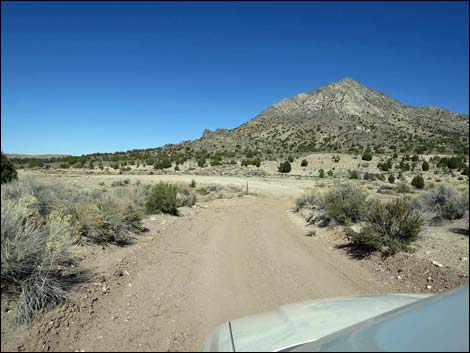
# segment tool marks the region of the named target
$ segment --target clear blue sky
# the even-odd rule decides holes
[[[291,2],[240,3],[232,2],[189,3],[125,2],[49,2],[1,2],[1,97],[2,151],[9,153],[50,153],[79,154],[155,147],[200,137],[205,128],[233,128],[251,119],[267,107],[283,98],[310,91],[330,82],[350,77],[405,103],[420,106],[439,106],[468,115],[469,91],[468,2],[375,3]]]

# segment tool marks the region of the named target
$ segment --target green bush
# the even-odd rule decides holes
[[[423,161],[422,166],[422,170],[424,171],[428,171],[430,168],[430,166],[428,162],[427,161]]]
[[[416,175],[412,180],[411,185],[418,189],[423,189],[425,185],[424,178],[420,175]]]
[[[320,169],[319,172],[319,177],[321,178],[325,178],[325,174],[324,169]]]
[[[294,157],[292,156],[288,156],[288,161],[291,163],[295,162],[294,161]]]
[[[377,173],[376,175],[375,173],[375,178],[376,178],[381,181],[385,181],[386,178],[384,174]]]
[[[192,188],[196,188],[196,182],[193,178],[190,183],[190,187]]]
[[[170,168],[172,165],[172,163],[170,159],[166,157],[159,159],[155,162],[154,167],[154,169],[161,169],[159,170]]]
[[[151,193],[147,197],[145,206],[148,213],[160,213],[158,212],[166,213],[174,215],[178,215],[177,208],[177,190],[176,186],[166,183],[161,182],[152,188]]]
[[[341,224],[346,224],[364,219],[367,211],[367,195],[359,189],[349,186],[341,186],[336,189],[327,193],[320,198],[320,203],[325,212],[325,217],[332,219]]]
[[[210,165],[213,166],[217,166],[221,164],[221,159],[213,159],[210,161]]]
[[[349,178],[352,179],[359,179],[360,176],[358,171],[354,170],[355,171],[350,172]]]
[[[261,164],[261,160],[259,159],[245,159],[241,161],[241,166],[246,166],[253,165],[259,168]]]
[[[402,171],[410,171],[411,167],[409,163],[405,162],[405,161],[403,158],[400,162],[399,167],[401,170]]]
[[[17,179],[18,176],[13,164],[1,151],[1,184],[3,184],[11,181]]]
[[[284,161],[283,163],[282,161],[278,167],[278,171],[282,173],[289,173],[291,170],[291,165],[289,161]]]
[[[363,154],[362,156],[362,160],[369,161],[371,161],[373,159],[373,155],[371,149],[369,148],[367,148]]]
[[[197,165],[202,168],[206,166],[205,165],[206,162],[205,158],[202,158],[198,160]]]
[[[308,166],[308,161],[305,159],[304,158],[301,162],[301,167],[305,167]]]
[[[395,181],[395,177],[392,175],[391,174],[388,178],[389,183],[393,184]]]
[[[408,200],[400,198],[387,203],[382,203],[376,200],[370,204],[369,210],[366,219],[366,223],[364,227],[360,232],[356,232],[350,229],[346,231],[350,239],[353,245],[364,250],[369,252],[378,251],[386,255],[392,255],[400,251],[407,251],[411,243],[417,240],[419,234],[423,223],[420,215]]]

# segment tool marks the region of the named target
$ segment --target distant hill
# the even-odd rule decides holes
[[[43,159],[60,158],[69,157],[69,155],[53,154],[41,154],[37,155],[29,154],[13,154],[5,153],[6,157],[10,159],[14,158],[17,159],[26,159],[30,158],[39,159]]]

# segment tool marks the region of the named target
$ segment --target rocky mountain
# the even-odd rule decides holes
[[[321,151],[351,151],[360,150],[368,146],[377,150],[404,152],[422,152],[461,153],[468,149],[469,117],[436,107],[413,107],[399,102],[350,78],[346,78],[338,82],[329,84],[311,92],[299,94],[292,98],[282,100],[270,107],[248,122],[233,130],[219,129],[214,132],[206,130],[201,139],[191,142],[185,142],[196,149],[219,150],[261,149],[269,153]]]
[[[82,166],[91,161],[96,162],[109,161],[118,167],[118,162],[142,160],[148,165],[163,160],[168,166],[168,160],[180,163],[188,159],[212,159],[211,166],[226,158],[230,164],[235,159],[245,158],[276,159],[284,158],[288,155],[300,155],[315,152],[346,152],[358,154],[368,147],[378,153],[424,153],[469,154],[469,117],[436,107],[413,107],[399,102],[350,78],[346,78],[338,82],[326,85],[308,93],[301,93],[289,99],[283,99],[265,110],[248,122],[234,129],[204,130],[201,138],[151,149],[109,153],[99,153],[83,156],[44,159],[57,156],[32,156],[36,159],[43,157],[43,161]],[[27,163],[31,156],[10,155],[19,164]]]

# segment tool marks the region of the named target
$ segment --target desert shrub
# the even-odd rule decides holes
[[[241,166],[246,166],[253,165],[259,168],[261,164],[261,160],[259,159],[245,159],[241,161]]]
[[[384,174],[376,173],[378,174],[373,175],[373,177],[371,179],[373,180],[376,178],[381,181],[385,181],[386,178]],[[375,178],[374,177],[375,175]]]
[[[93,202],[79,202],[73,205],[73,208],[70,210],[73,216],[73,220],[76,227],[76,232],[80,242],[87,241],[99,244],[108,243],[119,245],[125,245],[130,241],[129,234],[118,211],[108,202],[102,199],[98,199]]]
[[[202,168],[206,166],[205,165],[206,162],[205,158],[202,158],[198,160],[197,165]]]
[[[393,186],[389,185],[382,185],[377,189],[377,193],[386,194],[393,194],[395,192],[395,188]]]
[[[458,191],[451,187],[441,183],[438,187],[424,194],[418,199],[418,203],[423,210],[429,210],[435,214],[433,221],[438,222],[444,219],[449,220],[462,219],[469,210],[469,198],[468,193],[459,194]]]
[[[469,174],[469,166],[466,165],[463,169],[461,174],[464,175],[468,176]]]
[[[210,164],[212,166],[217,166],[221,164],[221,159],[211,159]]]
[[[392,168],[393,164],[392,159],[388,158],[385,162],[382,162],[378,163],[377,167],[381,170],[384,171],[388,171]]]
[[[223,186],[216,184],[212,184],[208,186],[209,191],[212,192],[217,192],[223,190]]]
[[[399,167],[401,170],[402,171],[410,171],[411,168],[409,163],[405,162],[405,159],[402,159],[400,162]]]
[[[332,170],[329,170],[327,173],[327,175],[332,177],[334,174]]]
[[[397,184],[396,189],[397,193],[404,194],[408,193],[412,193],[413,191],[413,190],[410,185],[405,182],[401,182]]]
[[[363,177],[364,180],[368,180],[373,181],[381,174],[374,175],[376,174],[366,172]]]
[[[416,241],[421,230],[422,224],[421,216],[408,200],[401,198],[387,203],[382,203],[376,200],[370,204],[369,210],[364,227],[361,231],[357,232],[350,229],[347,232],[352,244],[367,251],[378,251],[386,255],[392,255],[400,251],[404,251],[409,250],[409,246],[412,242]]]
[[[284,161],[283,163],[282,161],[278,167],[278,171],[282,173],[289,173],[291,170],[291,165],[289,161]]]
[[[361,160],[367,161],[371,161],[373,159],[373,155],[371,150],[370,149],[369,147],[363,154],[361,158],[363,159]]]
[[[178,192],[177,193],[177,206],[180,207],[184,206],[191,207],[196,204],[197,198],[195,192],[190,189],[186,187],[184,188],[179,188]]]
[[[321,178],[325,178],[325,174],[324,169],[320,169],[319,172],[319,177]]]
[[[336,189],[327,193],[320,198],[320,204],[325,212],[325,217],[332,219],[341,224],[345,224],[362,220],[365,216],[367,211],[367,195],[359,189],[349,186],[341,186]]]
[[[394,175],[390,175],[388,178],[389,183],[393,184],[395,181],[395,179]]]
[[[356,170],[352,171],[350,171],[350,173],[349,178],[352,179],[359,179],[360,176],[358,171]]]
[[[121,187],[127,185],[124,182],[124,180],[114,180],[113,182],[112,180],[111,187]]]
[[[13,164],[3,153],[4,152],[0,152],[1,154],[1,184],[3,184],[11,181],[17,179],[17,172]]]
[[[196,182],[193,178],[190,183],[190,187],[192,188],[196,188]]]
[[[419,156],[415,154],[415,156],[414,154],[411,159],[414,163],[415,162],[419,161]]]
[[[308,161],[305,159],[304,158],[301,162],[301,167],[305,167],[308,166]]]
[[[313,193],[307,193],[297,198],[295,202],[296,204],[296,209],[297,211],[303,208],[309,208],[309,207],[320,203],[318,196]]]
[[[65,296],[65,280],[60,274],[60,267],[70,261],[72,257],[70,250],[73,245],[69,218],[62,215],[50,215],[47,222],[41,222],[37,217],[32,217],[24,202],[9,200],[2,197],[1,208],[1,270],[2,290],[5,289],[21,293],[15,309],[15,319],[18,324],[28,323],[38,314],[64,300]]]
[[[428,171],[430,167],[429,163],[427,161],[423,161],[422,166],[422,170],[424,171]]]
[[[294,157],[292,156],[288,156],[288,161],[291,163],[295,162],[294,161]]]
[[[208,187],[200,187],[196,189],[197,192],[202,195],[208,195],[210,192]]]
[[[171,160],[167,157],[163,157],[155,161],[154,168],[155,169],[160,169],[160,170],[169,168],[173,165],[172,164]]]
[[[417,175],[412,179],[411,184],[412,185],[416,188],[419,189],[423,189],[425,185],[424,179],[421,175]]]
[[[177,215],[177,190],[176,186],[166,183],[161,182],[154,186],[151,191],[146,200],[146,209],[148,213],[159,213],[159,212]]]
[[[5,197],[11,199],[18,199],[25,195],[28,195],[36,199],[35,207],[41,216],[47,215],[50,211],[54,203],[58,202],[64,193],[64,186],[60,183],[46,183],[26,174],[20,181],[15,181],[6,185],[2,186],[2,198]]]
[[[174,170],[175,171],[180,171],[180,169],[178,165],[175,165]]]

